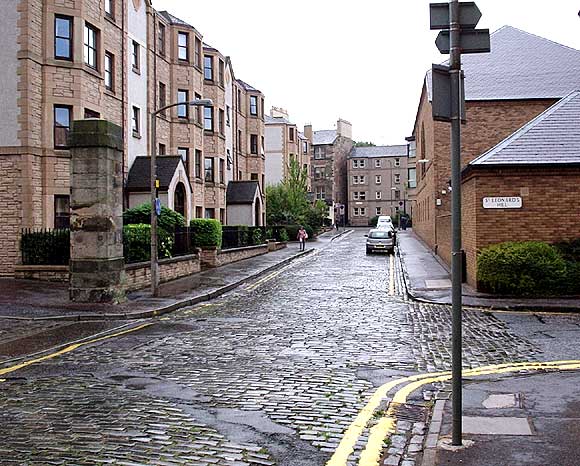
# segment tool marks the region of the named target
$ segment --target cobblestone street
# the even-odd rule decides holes
[[[394,377],[450,369],[451,314],[448,306],[414,303],[406,300],[399,261],[384,255],[364,255],[364,230],[357,230],[285,268],[281,273],[249,284],[217,300],[161,318],[145,330],[88,346],[10,374],[0,386],[1,464],[232,465],[324,465],[336,449],[345,431],[377,387]],[[464,367],[542,359],[545,347],[532,337],[534,330],[518,328],[519,320],[470,309],[464,312]],[[355,464],[368,435],[367,429],[359,440],[348,464]],[[421,433],[421,415],[401,427]],[[579,318],[553,317],[577,330]],[[395,438],[390,450],[405,449],[405,438]],[[391,277],[395,279],[394,294],[389,294]],[[552,345],[555,354],[566,350]]]

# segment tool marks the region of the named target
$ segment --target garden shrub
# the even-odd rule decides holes
[[[490,246],[482,250],[477,259],[478,270],[477,279],[479,287],[484,291],[500,294],[523,295],[523,296],[556,294],[563,291],[564,279],[567,275],[567,264],[556,248],[548,244],[540,242],[507,242]]]
[[[375,227],[377,226],[378,218],[380,216],[373,216],[373,217],[369,219],[368,225],[371,227]]]
[[[197,247],[204,248],[214,248],[212,247],[220,248],[222,243],[222,225],[218,220],[212,219],[192,219],[189,225],[194,228],[194,242]]]
[[[151,226],[148,224],[131,224],[123,226],[123,239],[124,255],[126,263],[145,262],[151,259],[151,248],[150,244],[151,232]],[[171,253],[173,246],[173,236],[160,228],[158,230],[158,258],[164,258],[171,257]]]
[[[264,243],[265,239],[262,230],[259,228],[254,228],[252,231],[252,245],[260,245]]]
[[[151,214],[151,205],[147,202],[136,207],[126,210],[123,214],[123,219],[124,225],[135,224],[150,224]],[[182,227],[186,225],[186,220],[182,215],[162,205],[161,213],[158,217],[158,227],[168,232],[173,232],[176,227]]]
[[[289,240],[289,238],[288,233],[286,229],[282,229],[280,232],[280,241],[284,242],[288,242]]]

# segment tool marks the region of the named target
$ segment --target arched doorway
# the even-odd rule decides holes
[[[261,204],[259,198],[257,198],[255,202],[255,207],[254,222],[254,226],[261,226],[261,216],[262,218],[261,211]]]
[[[186,192],[184,184],[180,182],[175,186],[174,197],[174,210],[182,215],[187,218],[185,210],[186,202]]]

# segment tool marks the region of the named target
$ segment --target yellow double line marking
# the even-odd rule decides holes
[[[451,372],[439,372],[416,375],[395,380],[387,383],[377,389],[367,404],[359,413],[355,420],[346,431],[338,447],[326,466],[346,466],[349,457],[354,451],[355,445],[381,402],[392,389],[399,385],[408,383],[396,392],[385,414],[376,425],[371,428],[368,441],[359,460],[358,466],[378,466],[386,437],[394,434],[397,420],[396,411],[398,407],[405,404],[409,395],[424,385],[451,379]],[[563,371],[580,369],[580,360],[570,360],[532,363],[528,362],[493,365],[463,371],[463,376],[476,376],[525,371],[532,371],[552,369]]]
[[[130,333],[135,332],[154,324],[152,323],[148,323],[119,332],[104,336],[94,339],[72,344],[56,352],[37,358],[25,361],[19,364],[5,368],[0,369],[0,376],[22,369],[31,365],[55,358],[62,355],[69,353],[81,347]]]

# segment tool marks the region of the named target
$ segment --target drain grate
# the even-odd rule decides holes
[[[404,420],[414,422],[426,422],[428,415],[429,411],[426,407],[422,405],[406,404],[399,404],[394,406],[395,413],[398,420]]]

